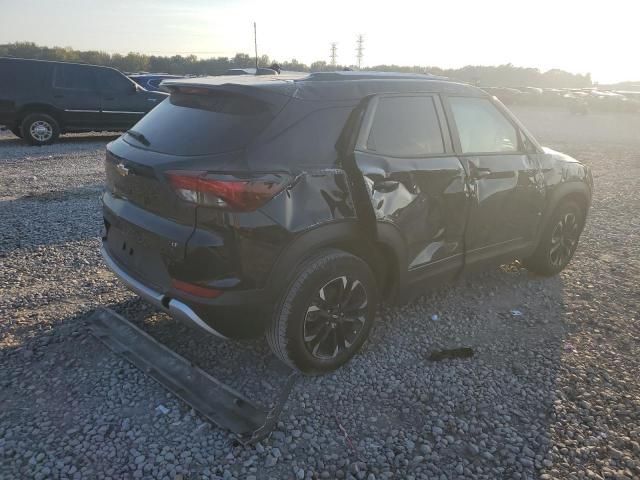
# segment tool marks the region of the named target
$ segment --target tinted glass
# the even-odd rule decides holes
[[[51,64],[35,62],[8,60],[0,61],[0,93],[4,92],[20,90],[24,91],[35,88],[41,88],[43,84],[43,79],[47,79],[50,86],[50,78]]]
[[[463,153],[493,153],[518,151],[518,143],[516,129],[492,103],[486,98],[450,97],[449,100],[459,135]]]
[[[100,88],[102,91],[118,93],[129,93],[133,92],[134,86],[133,82],[131,81],[119,72],[109,69],[98,69],[97,73],[98,75]]]
[[[211,94],[203,95],[175,93],[155,108],[133,127],[135,131],[143,134],[149,142],[148,149],[161,152],[180,155],[199,155],[228,152],[243,148],[263,130],[272,118],[271,114],[264,103],[243,96],[224,94]],[[141,147],[131,136],[125,136],[127,141]]]
[[[367,148],[378,153],[393,156],[414,156],[443,153],[444,148],[441,130],[432,97],[387,97],[380,99],[376,110],[373,124],[367,142]]]
[[[79,90],[92,91],[96,90],[95,82],[94,69],[89,67],[84,67],[76,65],[56,65],[55,69],[54,86],[60,88]]]

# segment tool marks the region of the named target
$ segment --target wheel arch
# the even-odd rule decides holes
[[[36,113],[41,113],[49,115],[53,118],[58,122],[58,126],[62,129],[61,115],[60,111],[56,108],[50,105],[43,103],[30,103],[25,105],[24,105],[19,109],[17,117],[18,119],[18,123],[21,125],[23,121],[28,115]]]
[[[586,214],[590,205],[591,195],[588,187],[585,183],[579,182],[568,182],[560,185],[555,188],[550,195],[548,203],[544,213],[544,219],[548,219],[560,203],[569,199],[576,201],[584,210]]]
[[[587,185],[581,182],[568,182],[559,185],[552,191],[548,199],[540,224],[536,245],[540,241],[540,237],[553,213],[562,202],[568,200],[576,201],[584,210],[585,215],[587,214],[591,200],[591,193]]]
[[[389,235],[380,237],[374,240],[368,239],[357,222],[345,221],[319,226],[298,235],[284,248],[268,278],[268,287],[274,295],[278,293],[289,282],[295,269],[300,263],[320,249],[333,248],[347,252],[364,260],[372,270],[378,284],[381,298],[389,299],[394,296],[399,285],[403,278],[401,269],[402,261],[406,254],[402,250],[398,241]]]

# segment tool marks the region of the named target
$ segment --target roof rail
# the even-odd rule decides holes
[[[336,71],[334,72],[318,72],[310,73],[308,77],[303,79],[305,81],[319,81],[364,80],[370,79],[389,80],[393,79],[424,80],[449,80],[448,77],[434,75],[427,73],[412,73],[390,72],[368,71]]]

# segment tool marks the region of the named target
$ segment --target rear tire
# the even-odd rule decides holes
[[[22,131],[21,133],[20,127],[14,127],[9,130],[18,138],[23,138]]]
[[[59,126],[56,120],[49,115],[40,113],[34,113],[26,116],[22,122],[21,129],[25,140],[32,145],[45,145],[53,143],[57,140],[60,132]]]
[[[583,208],[576,202],[572,200],[564,200],[556,209],[546,225],[537,248],[533,255],[523,262],[526,268],[535,273],[546,276],[556,275],[566,267],[575,253],[580,235],[584,227],[586,214]]]
[[[365,342],[371,330],[374,321],[377,299],[376,281],[370,268],[362,259],[340,250],[325,249],[309,258],[299,266],[275,309],[273,317],[266,330],[266,338],[274,354],[286,364],[306,374],[319,374],[335,370],[352,358]]]

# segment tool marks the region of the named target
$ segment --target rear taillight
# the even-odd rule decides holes
[[[182,200],[200,205],[235,211],[253,211],[266,203],[285,188],[290,180],[290,176],[278,174],[267,174],[245,179],[230,175],[221,175],[198,171],[167,171],[166,175],[169,182],[177,194]]]

